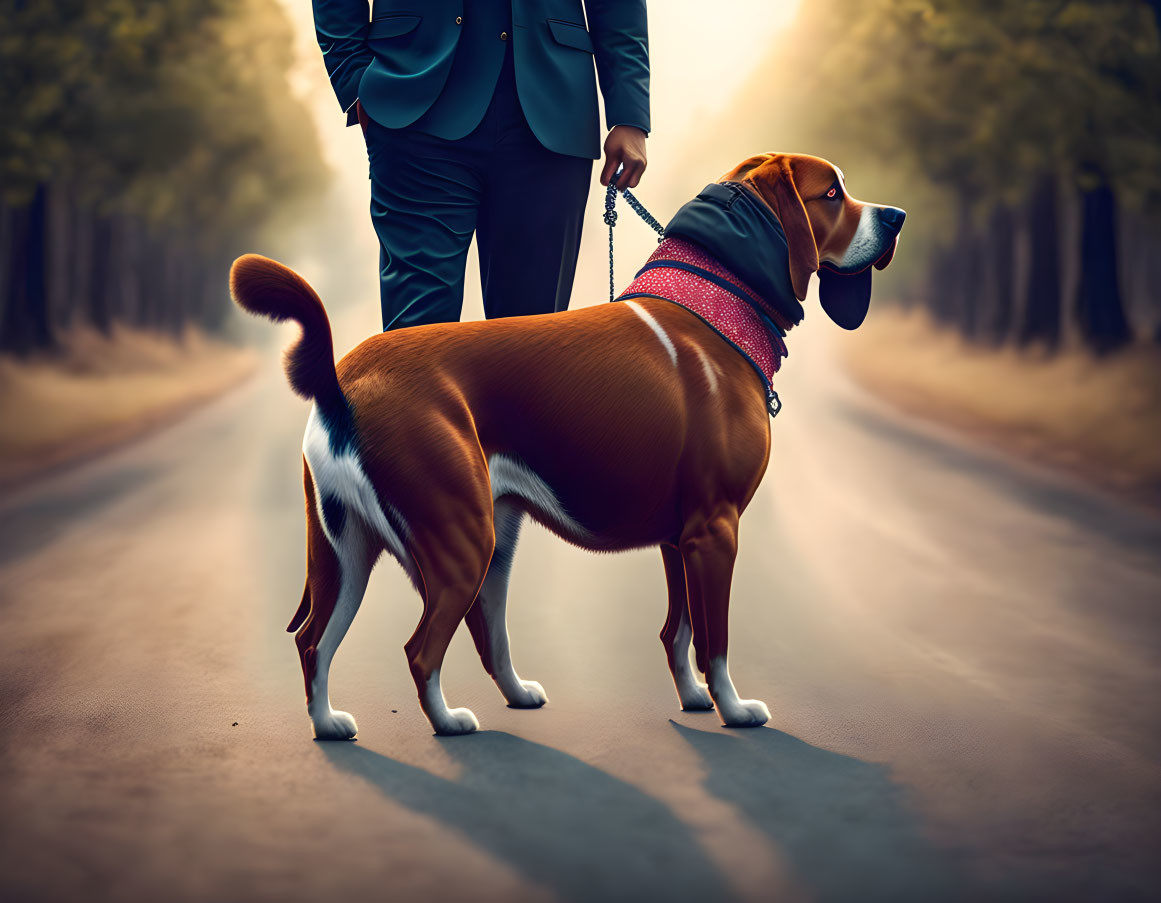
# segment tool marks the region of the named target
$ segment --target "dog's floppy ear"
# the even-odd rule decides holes
[[[743,181],[756,169],[771,161],[773,155],[769,154],[760,154],[751,157],[739,164],[731,170],[718,179],[719,182],[734,181]]]
[[[787,160],[768,157],[767,165],[756,169],[749,178],[761,197],[773,209],[779,220],[788,243],[789,269],[793,290],[799,301],[805,300],[811,275],[818,270],[820,265],[817,246],[803,200],[798,191],[790,164]]]
[[[824,310],[835,323],[844,329],[853,330],[861,325],[868,311],[871,296],[872,280],[872,271],[869,267],[858,273],[850,275],[838,273],[825,266],[819,270],[819,283],[820,303]]]

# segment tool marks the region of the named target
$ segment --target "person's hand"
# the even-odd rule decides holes
[[[623,164],[624,170],[616,183],[618,188],[636,188],[647,165],[646,152],[646,133],[639,128],[627,125],[617,125],[609,132],[604,144],[605,161],[600,178],[601,186],[608,186],[619,166]]]
[[[368,120],[369,119],[361,103],[358,99],[356,102],[356,113],[358,121],[365,139],[367,138]]]

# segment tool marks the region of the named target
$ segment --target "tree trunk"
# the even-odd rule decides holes
[[[10,286],[13,261],[12,255],[13,247],[13,233],[15,225],[15,212],[6,201],[0,191],[0,330],[7,317],[9,308],[12,302]]]
[[[947,248],[942,248],[934,255],[930,278],[931,289],[929,307],[935,322],[944,325],[953,324],[956,320],[956,313],[959,308],[959,279],[961,275],[962,258],[958,247],[954,245]]]
[[[153,229],[146,233],[142,257],[142,271],[144,275],[141,288],[142,317],[140,324],[147,328],[158,330],[161,326],[167,281],[165,243]]]
[[[1022,345],[1041,343],[1053,351],[1059,346],[1061,319],[1061,292],[1060,259],[1058,243],[1058,220],[1057,183],[1054,175],[1048,174],[1039,180],[1028,203],[1028,214],[1030,238],[1030,263],[1025,307],[1017,333],[1017,341]]]
[[[959,246],[960,256],[960,270],[956,285],[957,299],[958,328],[961,335],[971,341],[978,341],[981,321],[981,307],[985,302],[983,295],[986,290],[982,276],[983,272],[985,242],[972,223],[970,209],[965,202],[962,211]]]
[[[64,182],[57,182],[47,186],[45,242],[46,299],[50,326],[54,336],[58,336],[67,327],[70,313],[70,274],[69,261],[72,254],[71,217],[70,195]]]
[[[111,257],[113,246],[112,223],[109,217],[96,213],[94,217],[93,231],[91,283],[89,317],[90,323],[106,336],[112,331],[113,311],[111,300],[113,281],[111,270]]]
[[[1004,343],[1010,334],[1012,328],[1014,300],[1014,260],[1015,232],[1012,209],[1002,204],[994,209],[990,218],[985,244],[986,249],[985,262],[985,310],[981,312],[980,338],[987,343],[998,346]]]
[[[71,306],[70,325],[90,325],[93,303],[94,281],[94,231],[95,215],[92,208],[79,203],[74,207],[73,216],[72,243],[74,251],[70,261],[71,275],[70,280]]]
[[[109,278],[110,288],[109,312],[111,321],[124,324],[132,324],[137,312],[137,299],[135,295],[133,249],[133,232],[132,223],[128,215],[118,212],[111,219],[111,246]]]
[[[1124,310],[1118,275],[1117,246],[1117,204],[1112,188],[1106,182],[1093,189],[1081,191],[1082,216],[1080,249],[1081,265],[1076,311],[1082,338],[1088,347],[1098,354],[1108,353],[1127,344],[1132,338]]]
[[[201,265],[201,300],[202,314],[199,321],[206,329],[216,332],[221,330],[226,317],[231,309],[231,305],[228,299],[228,288],[229,257],[215,250],[205,255]]]
[[[0,348],[20,354],[51,347],[53,343],[48,304],[45,242],[47,197],[46,185],[38,185],[28,206],[15,212],[7,258],[10,262],[4,291],[7,296],[3,320],[0,324]]]

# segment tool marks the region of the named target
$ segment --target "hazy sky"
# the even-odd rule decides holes
[[[767,53],[779,30],[791,20],[800,0],[653,0],[648,4],[650,37],[652,132],[648,145],[650,167],[637,193],[645,203],[667,194],[665,187],[676,178],[698,188],[721,173],[677,174],[666,161],[678,159],[682,140],[699,126],[699,116],[719,109]],[[338,174],[336,190],[351,210],[351,235],[343,238],[348,244],[366,247],[369,279],[367,293],[373,292],[377,252],[368,217],[366,154],[359,128],[348,129],[327,80],[313,30],[311,4],[303,0],[280,0],[295,24],[299,60],[291,82],[308,103],[314,115],[328,160]],[[607,236],[600,217],[603,197],[596,182],[590,198],[573,306],[598,302],[607,298]],[[654,244],[646,227],[635,222],[618,231],[618,286],[626,282]],[[474,256],[470,264],[465,316],[474,318],[480,314]],[[739,161],[760,149],[738,148]],[[663,222],[674,212],[665,208],[654,211]]]

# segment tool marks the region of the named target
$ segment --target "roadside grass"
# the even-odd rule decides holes
[[[1131,493],[1151,504],[1161,504],[1161,347],[1139,344],[1105,358],[1097,358],[1080,349],[1067,348],[1052,356],[1041,349],[989,349],[969,344],[950,331],[938,328],[925,313],[879,308],[847,345],[846,362],[851,373],[869,389],[905,410],[981,436],[1012,451],[1077,472],[1109,488]]]
[[[46,471],[117,445],[173,420],[192,407],[211,398],[250,375],[257,361],[253,352],[226,344],[191,329],[179,340],[155,333],[116,327],[109,337],[90,329],[78,329],[65,336],[57,353],[21,359],[0,355],[0,487],[9,486]]]

